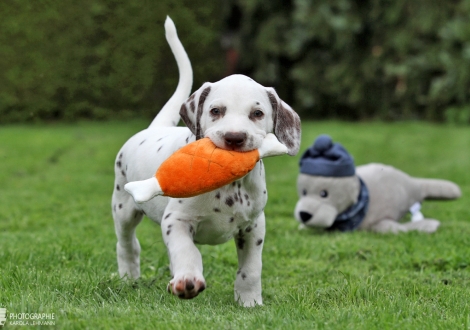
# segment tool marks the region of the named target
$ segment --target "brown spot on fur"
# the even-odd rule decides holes
[[[227,197],[227,198],[225,202],[225,204],[229,206],[230,207],[232,207],[234,203],[234,201],[232,197],[231,196]]]
[[[168,230],[166,233],[166,235],[169,235],[171,232],[171,230]]]
[[[220,192],[217,192],[218,193],[214,196],[218,199],[220,199]]]
[[[193,114],[195,111],[195,103],[193,99],[190,103],[190,109]]]
[[[197,113],[196,118],[196,131],[195,136],[196,134],[196,140],[198,140],[202,138],[202,129],[200,124],[200,120],[201,116],[202,116],[204,103],[211,90],[211,86],[207,86],[202,92],[199,98]]]
[[[190,118],[189,117],[186,105],[183,103],[180,109],[180,115],[183,121],[191,131],[193,133],[195,133],[195,127]]]
[[[261,245],[263,241],[263,239],[258,239],[256,243],[257,246]]]
[[[122,164],[121,161],[117,161],[116,164],[118,168],[121,168]]]
[[[119,209],[122,209],[122,206],[124,205],[120,204],[118,206]]]
[[[213,208],[214,212],[221,212],[219,208],[214,208],[214,210]]]
[[[273,112],[272,114],[273,122],[273,126],[275,129],[277,122],[278,103],[276,98],[270,91],[267,92],[269,100],[270,101]]]
[[[231,223],[234,221],[234,217],[231,217],[229,220],[230,224]]]
[[[247,275],[244,273],[242,273],[241,276],[243,280],[246,279]]]
[[[249,226],[244,230],[248,233],[249,232],[251,232],[252,228],[251,226]]]
[[[120,190],[120,186],[118,185],[117,184],[116,188],[119,192]]]
[[[165,217],[164,219],[166,219],[170,217],[171,215],[171,213],[168,213]]]
[[[240,229],[236,239],[237,245],[237,247],[241,250],[243,249],[245,242],[245,241],[242,230]]]

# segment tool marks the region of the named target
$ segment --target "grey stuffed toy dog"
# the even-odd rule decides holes
[[[315,141],[313,146],[304,153],[300,161],[300,172],[297,183],[298,192],[300,197],[295,209],[295,217],[303,226],[323,228],[328,230],[351,231],[356,229],[395,233],[413,230],[429,233],[435,232],[440,224],[438,220],[425,218],[420,211],[421,202],[426,199],[449,200],[459,198],[461,194],[459,187],[451,181],[435,179],[414,178],[399,170],[387,165],[372,163],[355,168],[353,159],[345,149],[338,143],[334,143],[328,135],[321,135]],[[412,220],[407,223],[398,223],[407,212],[411,212]]]

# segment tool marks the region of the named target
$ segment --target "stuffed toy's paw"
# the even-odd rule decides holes
[[[146,180],[127,183],[124,187],[126,191],[132,195],[136,203],[143,203],[158,195],[162,195],[177,198],[184,198],[196,196],[214,190],[241,178],[251,171],[259,160],[264,157],[286,154],[288,149],[272,134],[267,134],[260,149],[246,152],[237,152],[219,148],[208,138],[201,139],[187,145],[177,151],[162,163],[154,177]]]

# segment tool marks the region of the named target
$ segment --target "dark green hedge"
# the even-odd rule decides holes
[[[323,117],[400,119],[413,118],[470,122],[470,0],[438,1],[416,0],[296,0],[288,1],[240,0],[231,2],[238,5],[242,13],[242,25],[240,33],[241,70],[252,73],[254,78],[264,84],[276,86],[282,96],[294,105],[297,110],[305,116]]]
[[[153,117],[171,95],[176,86],[178,77],[177,67],[164,36],[164,21],[169,14],[176,24],[179,35],[193,63],[195,85],[200,85],[203,81],[220,78],[224,69],[219,43],[220,17],[218,7],[201,0],[119,1],[115,0],[49,1],[7,0],[0,2],[0,123],[43,119],[47,120],[87,118],[109,118],[139,116]]]
[[[409,0],[235,0],[219,1],[185,0],[134,1],[102,0],[64,1],[52,0],[7,0],[0,2],[0,123],[33,120],[92,118],[100,119],[141,116],[153,117],[173,92],[178,78],[176,64],[164,37],[163,23],[167,14],[173,18],[192,62],[196,88],[204,82],[220,79],[226,71],[225,57],[219,41],[226,27],[239,27],[237,43],[240,56],[238,71],[251,75],[262,84],[276,87],[280,95],[304,117],[359,119],[369,118],[398,119],[415,118],[470,123],[470,0],[435,1]],[[238,6],[241,16],[229,17],[232,6]]]

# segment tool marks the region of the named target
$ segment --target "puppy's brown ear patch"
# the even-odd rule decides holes
[[[203,113],[204,103],[211,90],[211,87],[209,83],[205,83],[185,101],[182,105],[180,109],[180,116],[183,121],[186,125],[196,137],[197,140],[203,137],[203,130],[200,124],[200,119]]]
[[[195,126],[192,121],[190,117],[189,118],[188,109],[186,103],[183,103],[180,109],[180,116],[183,121],[193,134],[195,134],[196,130]]]
[[[210,85],[204,89],[200,95],[199,99],[198,104],[196,119],[196,131],[195,136],[196,134],[196,140],[200,139],[203,137],[202,133],[203,135],[202,129],[200,123],[200,119],[202,115],[203,111],[204,103],[211,90],[211,89]]]
[[[274,89],[268,89],[267,94],[273,110],[273,130],[279,141],[285,145],[288,149],[288,154],[292,156],[297,154],[300,147],[301,127],[300,122],[300,118],[296,112],[288,105],[279,98]]]

